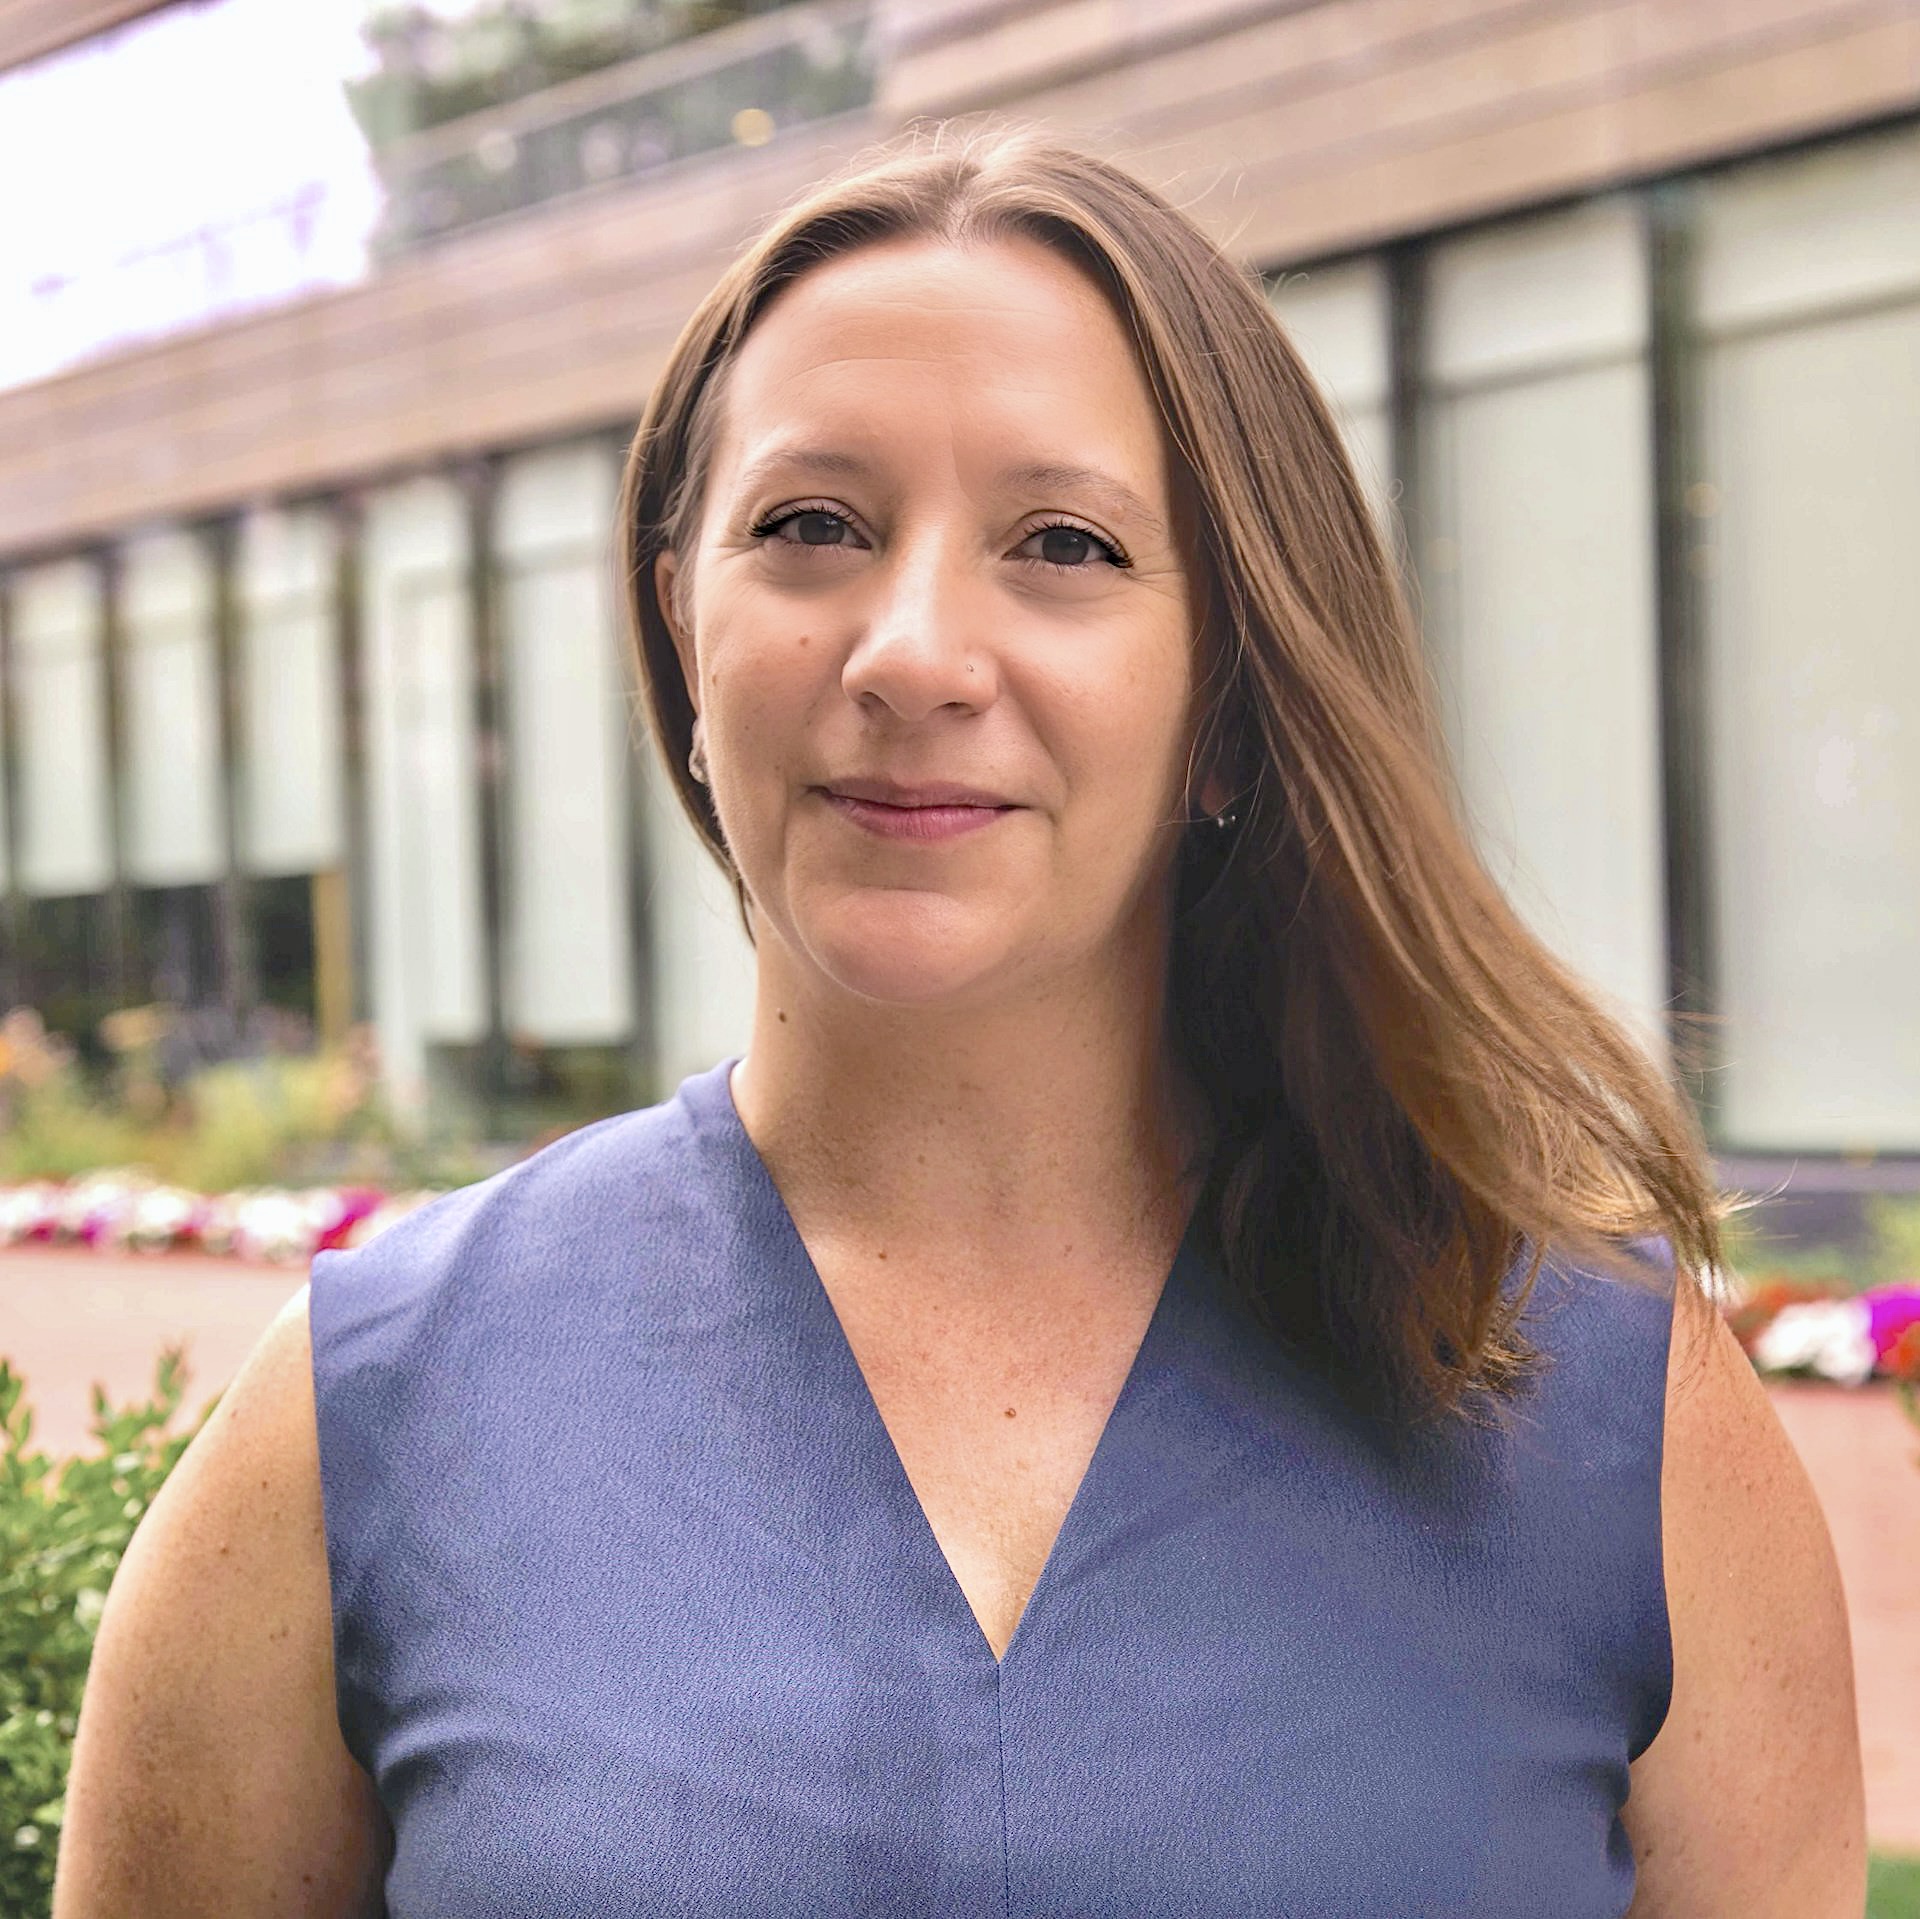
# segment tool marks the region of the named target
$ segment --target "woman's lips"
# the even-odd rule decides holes
[[[824,799],[841,815],[867,831],[886,838],[926,841],[946,840],[985,828],[1015,809],[1009,805],[945,802],[926,804],[898,804],[849,795],[829,789],[822,789]]]

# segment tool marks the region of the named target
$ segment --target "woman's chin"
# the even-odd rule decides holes
[[[990,987],[1016,957],[1017,940],[1004,910],[987,913],[940,893],[874,892],[838,899],[830,911],[810,916],[800,929],[810,961],[840,989],[866,1000],[905,1007],[961,1002]]]

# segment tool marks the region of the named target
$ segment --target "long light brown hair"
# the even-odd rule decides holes
[[[1682,1288],[1719,1267],[1724,1210],[1693,1114],[1652,1061],[1517,917],[1471,847],[1444,748],[1416,621],[1332,416],[1253,276],[1220,251],[1188,217],[1122,169],[1025,130],[943,130],[896,139],[790,206],[737,260],[687,324],[654,390],[625,471],[620,526],[628,605],[653,727],[684,808],[739,887],[707,792],[686,770],[694,710],[655,588],[656,557],[692,556],[726,367],[778,291],[815,266],[870,243],[916,237],[967,245],[1019,234],[1054,248],[1105,292],[1131,336],[1171,446],[1207,617],[1194,753],[1234,793],[1235,828],[1190,827],[1179,867],[1169,976],[1174,1022],[1210,1108],[1218,1144],[1200,1204],[1233,1283],[1273,1332],[1308,1354],[1359,1403],[1404,1419],[1489,1408],[1524,1384],[1537,1359],[1519,1319],[1544,1257],[1564,1255],[1631,1279],[1651,1239],[1665,1239]]]

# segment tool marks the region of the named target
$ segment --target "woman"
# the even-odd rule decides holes
[[[1455,823],[1410,618],[1330,418],[1251,280],[1121,170],[1029,138],[983,135],[884,152],[779,218],[689,322],[636,439],[622,509],[639,652],[654,723],[694,822],[736,880],[759,965],[749,1052],[317,1266],[142,1525],[109,1602],[80,1733],[57,1913],[599,1913],[1856,1915],[1863,1887],[1862,1800],[1844,1612],[1820,1514],[1763,1396],[1697,1284],[1717,1260],[1718,1205],[1697,1133],[1665,1082],[1503,905]]]

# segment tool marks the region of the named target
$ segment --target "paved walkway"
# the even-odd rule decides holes
[[[229,1381],[280,1308],[304,1282],[304,1270],[190,1255],[114,1256],[73,1249],[0,1250],[0,1352],[23,1377],[35,1421],[30,1444],[57,1456],[92,1451],[90,1387],[99,1380],[114,1407],[154,1397],[158,1353],[167,1343],[186,1342],[186,1392],[174,1430],[184,1429]]]
[[[300,1270],[184,1256],[113,1258],[83,1251],[0,1251],[0,1350],[26,1378],[28,1402],[35,1408],[34,1443],[56,1454],[91,1450],[89,1387],[98,1378],[115,1405],[151,1396],[158,1350],[171,1338],[189,1341],[186,1413],[193,1416],[228,1382],[271,1319],[304,1280]],[[1909,1426],[1885,1388],[1847,1389],[1791,1383],[1774,1388],[1774,1401],[1809,1470],[1826,1510],[1849,1597],[1868,1788],[1870,1829],[1879,1848],[1920,1854],[1920,1432]]]
[[[1825,1510],[1848,1595],[1868,1797],[1869,1829],[1878,1848],[1920,1856],[1920,1430],[1906,1420],[1891,1389],[1881,1385],[1858,1389],[1784,1381],[1772,1387],[1773,1401],[1812,1478]]]

